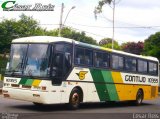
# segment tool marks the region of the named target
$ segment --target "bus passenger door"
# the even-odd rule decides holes
[[[63,53],[58,52],[56,53],[55,53],[53,61],[52,72],[52,78],[53,76],[52,83],[54,85],[61,85],[63,76],[63,58],[64,60],[63,56],[64,58]]]
[[[61,103],[65,103],[68,102],[69,99],[68,94],[70,94],[70,87],[66,81],[71,72],[72,68],[72,46],[71,45],[67,45],[63,48],[66,49],[64,51],[64,55],[63,70],[63,78],[64,76],[62,83],[62,89],[61,87],[62,94],[61,92],[62,96],[61,99]],[[71,80],[73,79],[68,79]]]
[[[62,93],[61,88],[62,88],[61,86],[63,78],[63,61],[64,57],[63,53],[59,52],[57,52],[54,54],[54,58],[52,59],[53,61],[51,72],[52,82],[52,87],[53,85],[52,90],[52,95],[54,96],[52,96],[55,103],[60,103],[61,99],[61,95]]]
[[[52,76],[52,84],[55,91],[56,89],[56,92],[58,92],[57,96],[54,98],[58,98],[60,102],[66,102],[67,98],[66,99],[68,88],[65,84],[67,83],[65,82],[68,76],[72,69],[72,45],[68,44],[56,44],[54,50],[55,48],[54,53],[54,55],[52,59],[53,60],[51,72]]]

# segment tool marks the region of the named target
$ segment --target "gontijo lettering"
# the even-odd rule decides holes
[[[125,77],[125,81],[130,82],[146,82],[146,78],[144,77],[136,76],[126,75]]]

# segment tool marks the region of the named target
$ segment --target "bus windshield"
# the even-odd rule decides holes
[[[26,54],[27,50],[27,44],[12,44],[11,47],[10,61],[9,65],[9,69],[7,70],[7,74],[8,72],[11,73],[16,73],[21,75],[22,73],[22,67],[23,67]]]
[[[32,76],[43,77],[47,77],[48,75],[48,71],[49,53],[49,49],[48,44],[12,44],[11,49],[10,61],[9,68],[8,72],[11,74],[19,75]]]

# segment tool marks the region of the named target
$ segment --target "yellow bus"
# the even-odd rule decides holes
[[[11,49],[10,54],[10,59],[4,79],[3,90],[3,96],[6,98],[11,98],[15,99],[28,101],[32,102],[37,105],[46,104],[67,103],[71,109],[77,109],[82,102],[93,102],[126,101],[132,101],[139,106],[142,102],[142,100],[149,100],[158,97],[159,71],[159,63],[157,58],[137,55],[115,50],[113,50],[97,46],[79,42],[71,39],[59,37],[43,36],[31,36],[33,37],[28,37],[16,39],[12,41]]]

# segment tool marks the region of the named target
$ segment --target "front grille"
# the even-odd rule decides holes
[[[11,84],[12,87],[19,87],[19,84]]]
[[[22,88],[32,89],[31,88],[31,86],[23,85],[22,84]]]

